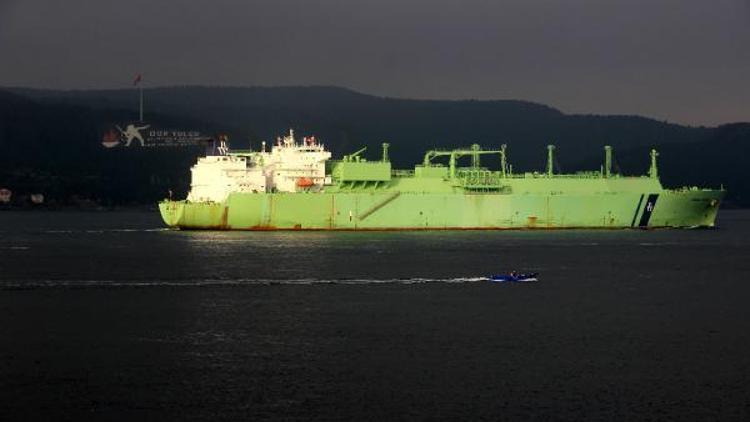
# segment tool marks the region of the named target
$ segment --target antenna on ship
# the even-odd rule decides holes
[[[294,134],[294,130],[290,128],[289,131],[289,135],[284,138],[284,142],[285,146],[293,146],[295,143]]]

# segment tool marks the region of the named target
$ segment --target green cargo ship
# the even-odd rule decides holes
[[[163,220],[170,227],[185,229],[237,230],[399,230],[620,228],[680,228],[713,227],[725,190],[692,187],[665,189],[659,181],[656,150],[651,151],[651,164],[648,175],[633,177],[612,173],[612,149],[606,146],[604,163],[599,171],[558,174],[554,172],[554,146],[548,146],[546,171],[516,174],[508,163],[505,145],[496,150],[482,150],[477,144],[465,149],[427,151],[422,163],[409,170],[393,170],[388,155],[388,144],[383,144],[382,158],[371,162],[362,157],[363,149],[338,160],[329,160],[331,155],[313,136],[297,143],[291,130],[289,135],[278,139],[269,152],[264,144],[260,151],[229,151],[223,143],[215,153],[201,157],[192,169],[191,191],[185,200],[165,200],[158,204]],[[489,154],[500,158],[500,169],[482,167],[481,159]]]

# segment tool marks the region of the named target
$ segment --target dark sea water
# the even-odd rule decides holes
[[[163,230],[157,213],[0,212],[0,420],[520,420],[750,420],[750,211],[721,211],[717,230],[418,232],[186,232]],[[481,279],[489,274],[513,269],[540,271],[540,281],[526,284],[493,284]]]

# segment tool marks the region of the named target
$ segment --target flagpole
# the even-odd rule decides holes
[[[143,88],[141,83],[139,83],[140,104],[140,121],[142,124],[143,120]]]

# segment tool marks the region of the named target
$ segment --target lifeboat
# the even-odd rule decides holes
[[[306,188],[304,187],[309,187],[314,185],[313,179],[305,177],[301,177],[297,179],[296,186]]]

